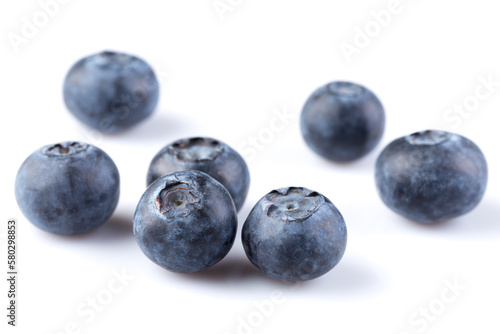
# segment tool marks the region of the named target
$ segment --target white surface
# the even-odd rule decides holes
[[[30,18],[41,10],[37,1],[1,2],[0,11],[2,26],[1,77],[2,115],[1,220],[19,219],[19,333],[64,333],[98,333],[141,332],[156,333],[442,333],[499,332],[500,273],[498,269],[500,221],[499,86],[466,118],[448,122],[443,119],[444,111],[475,93],[482,77],[500,81],[498,33],[500,29],[497,7],[491,0],[463,1],[401,1],[401,11],[348,63],[340,48],[342,42],[353,43],[357,27],[362,28],[372,20],[371,11],[388,8],[390,1],[221,1],[234,4],[221,21],[211,1],[68,1],[16,54],[6,35],[21,32],[24,17]],[[192,275],[171,274],[149,261],[137,247],[130,227],[135,206],[143,191],[149,161],[160,148],[178,138],[196,135],[217,137],[250,157],[249,136],[262,136],[272,121],[275,109],[293,114],[249,162],[252,180],[249,196],[239,216],[240,228],[254,203],[272,188],[292,185],[309,187],[329,197],[343,213],[348,226],[349,239],[346,253],[338,267],[319,279],[296,286],[265,279],[245,258],[239,235],[228,257],[208,271]],[[376,194],[373,177],[374,160],[385,145],[397,137],[428,128],[438,128],[457,132],[475,141],[486,155],[490,170],[489,187],[482,203],[470,214],[437,226],[421,226],[399,217],[386,208]],[[84,140],[98,145],[112,157],[120,170],[122,186],[119,206],[109,223],[89,234],[77,237],[59,237],[36,229],[21,214],[14,199],[14,180],[18,167],[29,154],[40,146],[66,140]],[[61,95],[63,76],[76,59],[106,49],[135,53],[153,64],[162,83],[160,105],[152,117],[129,132],[101,137],[94,137],[66,111]],[[338,79],[360,82],[373,90],[385,104],[388,126],[381,144],[369,156],[354,164],[340,165],[327,162],[308,150],[300,135],[297,116],[310,93],[320,85]],[[124,270],[134,277],[120,292],[110,294],[108,285],[119,289],[112,270]],[[92,317],[87,301],[96,296],[108,303]],[[457,296],[444,290],[456,280],[466,288]],[[438,314],[426,320],[417,314],[430,305]],[[2,278],[0,304],[5,306],[7,286]],[[6,268],[5,238],[0,251],[1,268]],[[7,325],[2,311],[2,334]],[[269,307],[262,312],[255,303]]]

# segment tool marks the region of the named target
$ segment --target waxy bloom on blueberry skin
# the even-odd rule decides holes
[[[140,58],[123,53],[106,51],[88,56],[81,59],[71,67],[64,80],[63,93],[64,100],[68,109],[75,117],[88,126],[103,132],[111,133],[129,128],[142,121],[152,114],[159,98],[159,83],[150,65]]]
[[[377,159],[375,176],[378,193],[385,204],[395,212],[411,220],[423,223],[432,223],[451,219],[463,215],[476,207],[482,198],[486,189],[488,175],[486,159],[478,146],[468,139],[460,135],[438,130],[427,130],[396,139],[385,148]]]
[[[44,146],[33,153],[25,160],[18,171],[15,183],[15,191],[16,199],[21,210],[28,220],[41,229],[52,233],[66,235],[85,233],[105,223],[114,211],[118,203],[120,188],[120,181],[118,169],[110,157],[102,150],[92,145],[81,142],[64,142],[57,144]]]
[[[293,282],[310,280],[325,274],[338,264],[345,251],[347,239],[347,232],[345,223],[341,214],[331,201],[319,193],[306,188],[296,187],[290,187],[274,190],[263,197],[254,207],[243,225],[242,238],[244,249],[249,260],[267,276],[279,280]]]
[[[160,266],[170,271],[180,273],[190,273],[200,271],[215,264],[225,257],[233,245],[237,229],[237,213],[229,192],[217,181],[203,172],[192,170],[176,172],[162,176],[153,182],[147,189],[139,201],[133,220],[133,231],[138,244],[147,257]]]
[[[243,205],[248,193],[250,182],[250,176],[248,168],[240,154],[223,142],[211,138],[201,137],[192,137],[178,140],[166,146],[159,151],[150,163],[147,176],[147,183],[148,185],[158,178],[164,175],[175,171],[188,170],[199,170],[209,175],[225,186],[231,195],[238,212]]]
[[[302,135],[307,145],[315,152],[325,158],[337,162],[348,162],[361,158],[370,152],[379,142],[383,134],[385,126],[385,114],[383,106],[377,97],[368,89],[358,84],[338,81],[330,83],[321,87],[314,92],[305,103],[301,115],[300,123]]]

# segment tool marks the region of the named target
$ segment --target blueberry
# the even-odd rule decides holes
[[[92,128],[108,133],[120,131],[130,127],[140,122],[149,116],[154,110],[159,97],[159,84],[151,67],[144,60],[128,54],[105,51],[98,54],[85,57],[74,64],[68,73],[64,81],[63,94],[66,105],[70,112],[83,123]]]
[[[380,197],[387,206],[397,213],[411,220],[423,223],[432,223],[451,219],[467,213],[477,206],[484,194],[487,183],[487,164],[484,156],[476,144],[460,135],[443,131],[427,130],[396,139],[385,148],[378,158],[376,165],[376,184]]]
[[[250,177],[247,165],[241,156],[234,150],[223,142],[210,138],[204,138],[195,137],[178,140],[162,148],[153,159],[150,164],[147,176],[147,185],[151,184],[154,180],[164,175],[175,171],[188,170],[199,170],[209,175],[221,183],[230,193],[234,201],[237,211],[241,209],[248,193],[250,181]]]
[[[37,150],[26,159],[18,171],[15,183],[15,194],[19,207],[28,220],[41,229],[56,234],[69,235],[85,233],[105,223],[114,211],[118,202],[120,181],[118,169],[110,157],[102,150],[92,145],[80,142],[63,142],[58,144],[45,146]]]
[[[341,259],[346,248],[347,234],[345,222],[341,214],[330,200],[317,192],[304,188],[291,187],[273,190],[262,198],[253,208],[243,226],[242,235],[243,246],[249,260],[267,276],[278,280],[294,282],[314,279],[330,271]]]
[[[190,273],[200,271],[209,267],[220,261],[229,251],[233,245],[237,229],[237,214],[229,192],[218,182],[203,172],[193,170],[189,171],[180,171],[165,175],[154,181],[147,189],[139,201],[133,220],[133,231],[139,246],[148,258],[160,266],[170,271],[181,273]]]
[[[377,97],[368,89],[360,85],[348,82],[332,82],[316,90],[306,102],[302,110],[300,122],[302,135],[306,143],[314,152],[327,159],[337,162],[346,162],[358,159],[369,153],[378,143],[383,135],[385,124],[385,114],[383,106]]]

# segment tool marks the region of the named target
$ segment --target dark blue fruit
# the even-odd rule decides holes
[[[245,252],[252,263],[267,276],[278,280],[294,282],[314,279],[330,271],[341,259],[345,251],[347,239],[347,231],[343,217],[329,199],[318,193],[305,188],[290,187],[273,190],[262,198],[253,208],[244,224],[242,232],[242,240]]]
[[[199,170],[209,175],[221,183],[230,193],[234,201],[237,211],[241,209],[248,193],[250,181],[250,177],[247,165],[241,156],[234,150],[223,142],[210,138],[204,138],[195,137],[178,140],[166,146],[158,152],[150,164],[147,176],[147,185],[151,184],[154,180],[164,175],[175,171],[188,170]]]
[[[376,172],[375,176],[378,192],[384,203],[395,212],[411,220],[423,223],[432,223],[451,219],[467,213],[477,206],[484,194],[487,183],[487,164],[484,156],[478,147],[470,140],[460,135],[443,131],[427,130],[394,140],[383,151],[378,158],[376,165]]]
[[[19,169],[15,183],[15,194],[19,207],[28,220],[41,229],[55,234],[69,235],[85,233],[105,223],[115,210],[119,197],[119,174],[116,166],[109,156],[102,150],[92,145],[80,142],[63,142],[58,144],[45,146],[32,153],[24,162]]]
[[[140,247],[149,259],[167,270],[180,273],[190,273],[200,271],[209,267],[220,261],[229,251],[234,243],[237,227],[237,216],[234,204],[228,191],[218,182],[203,172],[193,171],[180,171],[165,175],[154,181],[147,189],[141,198],[137,207],[133,221],[133,228],[136,239]]]
[[[383,135],[385,124],[385,114],[383,106],[377,97],[368,89],[360,85],[348,82],[332,82],[316,90],[306,102],[302,110],[300,122],[302,135],[306,143],[313,151],[327,159],[337,162],[346,162],[358,159],[370,152],[378,143]]]
[[[72,66],[67,75],[64,82],[63,94],[66,105],[70,112],[83,123],[92,128],[108,133],[120,131],[130,127],[140,122],[149,116],[154,110],[159,97],[159,84],[151,67],[144,60],[128,54],[105,51],[98,54],[85,57]]]

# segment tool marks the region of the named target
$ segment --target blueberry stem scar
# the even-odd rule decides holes
[[[196,197],[187,187],[185,182],[180,182],[180,181],[173,184],[167,184],[164,189],[160,191],[156,203],[158,209],[160,214],[165,214],[169,213],[173,210],[182,214],[189,213],[188,205],[197,201]]]
[[[410,144],[415,145],[436,145],[440,144],[444,142],[450,138],[450,134],[444,131],[436,130],[424,130],[426,131],[417,132],[410,135],[405,138]]]
[[[335,82],[328,85],[328,91],[332,94],[337,96],[346,97],[356,97],[360,95],[364,92],[364,88],[361,86],[347,82]]]
[[[214,160],[223,152],[223,148],[221,144],[217,141],[212,139],[206,138],[196,137],[192,138],[180,140],[170,145],[169,149],[175,156],[177,161],[182,162],[200,161],[207,160]]]
[[[83,151],[87,148],[87,145],[81,143],[75,142],[66,142],[62,143],[59,143],[51,146],[45,149],[44,153],[49,156],[61,156],[65,155],[74,154]]]
[[[267,215],[272,218],[280,219],[288,222],[304,220],[317,210],[320,205],[320,199],[315,192],[310,193],[305,191],[304,188],[296,188],[292,187],[284,192],[275,191],[270,193],[268,200],[271,204],[267,211]]]

